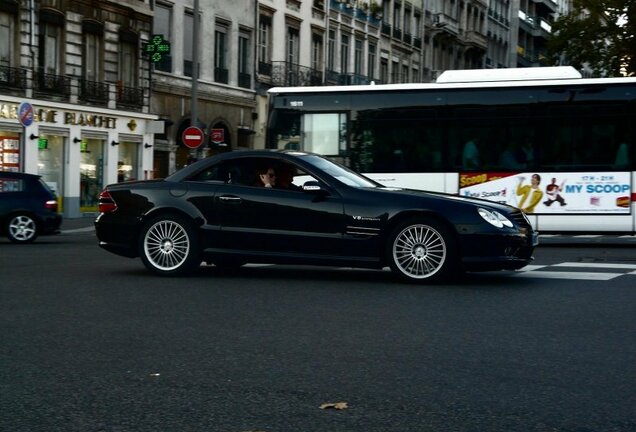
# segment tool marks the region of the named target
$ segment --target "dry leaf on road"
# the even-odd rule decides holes
[[[318,408],[323,409],[332,409],[341,410],[349,408],[347,402],[337,402],[335,403],[325,403],[323,404]]]

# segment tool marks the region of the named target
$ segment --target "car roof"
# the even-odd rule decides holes
[[[4,171],[0,171],[0,176],[5,177],[19,178],[28,179],[36,179],[41,177],[40,175],[21,172]]]
[[[182,169],[167,177],[166,180],[178,182],[198,171],[203,167],[207,166],[211,163],[222,162],[220,161],[250,157],[277,157],[289,160],[294,160],[295,156],[313,155],[313,153],[292,150],[263,149],[264,150],[241,150],[222,153],[202,159]]]

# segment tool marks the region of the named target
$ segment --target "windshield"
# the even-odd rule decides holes
[[[322,157],[315,155],[304,155],[302,159],[345,184],[353,187],[362,188],[372,188],[379,187],[379,184],[343,166]]]

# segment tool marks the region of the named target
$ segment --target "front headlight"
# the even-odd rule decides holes
[[[486,221],[492,225],[498,228],[509,227],[513,227],[513,223],[503,215],[497,211],[484,209],[485,208],[478,208],[478,212],[481,217]]]

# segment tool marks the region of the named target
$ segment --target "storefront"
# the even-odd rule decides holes
[[[117,182],[152,178],[154,134],[153,129],[157,117],[153,115],[35,100],[25,100],[4,96],[0,97],[0,170],[16,171],[39,174],[56,193],[60,202],[59,208],[65,217],[72,218],[96,213],[99,194],[105,185]],[[21,102],[28,102],[33,106],[34,122],[25,128],[18,121],[18,108]]]

